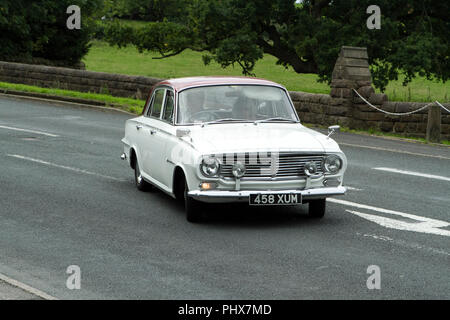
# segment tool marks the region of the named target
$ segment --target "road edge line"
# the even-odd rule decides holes
[[[58,104],[75,107],[86,108],[98,109],[99,110],[114,111],[127,114],[129,115],[138,116],[138,114],[133,113],[117,108],[97,105],[77,102],[66,101],[62,99],[58,96],[47,96],[45,98],[23,95],[0,92],[0,97],[10,98],[14,98],[41,102],[45,102],[53,104]]]
[[[26,292],[39,297],[45,300],[58,300],[57,298],[50,295],[38,289],[34,288],[19,281],[13,279],[1,273],[0,274],[0,281],[2,281],[14,287],[16,287]]]

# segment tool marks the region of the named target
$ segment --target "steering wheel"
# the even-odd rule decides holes
[[[204,111],[197,112],[191,115],[189,118],[187,122],[191,123],[192,122],[199,121],[206,122],[213,121],[219,118],[220,117],[217,113],[212,110],[202,110]]]

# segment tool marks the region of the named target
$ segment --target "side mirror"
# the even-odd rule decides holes
[[[340,130],[340,126],[339,125],[336,125],[328,127],[328,136],[326,137],[329,137],[337,132],[341,131]]]
[[[180,138],[186,136],[188,136],[190,134],[190,130],[186,129],[177,129],[176,132],[176,136]]]

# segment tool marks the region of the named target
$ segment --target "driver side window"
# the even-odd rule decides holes
[[[163,119],[164,120],[170,123],[174,122],[173,121],[174,105],[174,94],[171,90],[167,90],[165,104],[164,110]]]

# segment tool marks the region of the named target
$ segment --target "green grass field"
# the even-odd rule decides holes
[[[100,41],[94,41],[90,50],[84,61],[88,70],[115,73],[146,76],[160,78],[172,78],[189,76],[220,75],[232,76],[242,74],[239,66],[224,68],[213,62],[209,66],[204,65],[201,57],[202,53],[187,50],[179,55],[164,59],[151,59],[159,55],[152,53],[139,53],[137,49],[133,47],[119,49]],[[287,69],[276,64],[276,58],[266,54],[264,58],[256,63],[254,72],[257,77],[265,78],[282,84],[289,90],[316,93],[329,93],[331,88],[325,83],[318,83],[316,74],[297,74],[291,68]],[[450,102],[450,81],[446,83],[429,81],[423,78],[416,78],[407,87],[403,87],[401,80],[390,83],[386,91],[391,101],[408,101],[427,102],[437,100],[441,102]]]

